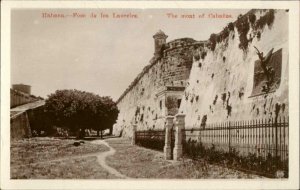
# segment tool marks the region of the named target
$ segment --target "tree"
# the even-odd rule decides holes
[[[97,130],[97,134],[99,137],[99,131],[101,131],[101,138],[102,136],[102,131],[106,129],[110,129],[110,133],[114,123],[115,123],[118,116],[119,111],[117,107],[115,102],[109,97],[105,96],[107,97],[102,97],[99,99],[97,101],[95,105],[96,105],[96,111],[97,109],[95,116],[95,122],[92,129]]]
[[[85,129],[96,129],[99,136],[99,131],[101,131],[112,127],[116,120],[119,112],[117,108],[116,103],[109,97],[101,97],[92,93],[76,90],[57,90],[54,94],[50,94],[47,99],[45,105],[45,111],[50,119],[51,117],[52,124],[60,127],[69,129],[73,132],[77,132],[79,131],[84,132]]]

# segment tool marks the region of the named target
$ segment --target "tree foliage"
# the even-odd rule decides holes
[[[109,97],[101,97],[92,93],[76,90],[58,90],[54,93],[49,95],[46,101],[45,106],[45,111],[52,122],[52,124],[60,127],[69,129],[72,131],[76,131],[85,129],[104,130],[110,128],[115,122],[117,118],[119,112],[117,108],[116,103]]]
[[[210,44],[210,48],[213,52],[214,51],[216,46],[217,40],[217,35],[213,33],[212,35],[211,33],[209,40]]]

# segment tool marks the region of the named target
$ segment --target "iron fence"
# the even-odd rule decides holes
[[[288,129],[289,125],[288,118],[279,118],[275,119],[260,119],[248,121],[228,122],[209,124],[204,127],[193,129],[183,129],[183,151],[185,155],[193,158],[206,157],[208,160],[218,162],[220,161],[230,165],[234,165],[249,170],[253,170],[272,175],[279,170],[284,170],[286,177],[288,170],[288,147],[289,142],[288,133]]]
[[[157,150],[163,151],[165,142],[165,130],[145,130],[143,131],[137,131],[135,132],[136,144],[140,146]]]

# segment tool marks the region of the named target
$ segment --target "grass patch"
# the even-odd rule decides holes
[[[201,179],[224,178],[261,178],[260,176],[246,173],[232,169],[226,168],[221,166],[209,164],[206,160],[197,160],[185,159],[179,162],[167,161],[163,159],[163,153],[156,151],[136,146],[132,146],[129,140],[123,139],[111,139],[107,141],[112,147],[116,149],[116,153],[106,159],[107,163],[112,167],[113,167],[123,174],[129,177],[134,178],[146,178],[179,179]]]
[[[83,144],[77,147],[73,145],[74,140],[70,140],[50,138],[44,137],[45,138],[38,137],[40,138],[35,138],[27,139],[11,142],[11,166],[13,166],[25,164],[29,164],[39,162],[71,156],[82,155],[91,153],[108,151],[108,147],[104,146],[93,144],[87,141]]]
[[[24,165],[19,166],[11,169],[11,178],[14,179],[109,179],[116,178],[115,176],[110,174],[97,163],[97,159],[94,155],[90,157],[87,157],[74,159],[70,159],[62,161],[57,161],[37,164],[28,166]]]
[[[11,178],[14,179],[40,178],[44,179],[65,178],[113,178],[104,169],[100,167],[96,160],[96,157],[89,154],[107,151],[110,150],[104,145],[97,145],[87,141],[77,147],[73,145],[74,140],[64,140],[44,137],[44,138],[38,137],[40,138],[35,138],[27,139],[11,142]]]
[[[107,164],[112,167],[119,171],[119,172],[132,178],[155,178],[161,166],[164,166],[168,164],[168,162],[162,159],[163,154],[160,152],[144,148],[137,146],[132,146],[129,140],[125,139],[112,139],[107,141],[112,147],[116,149],[116,153],[106,159]]]

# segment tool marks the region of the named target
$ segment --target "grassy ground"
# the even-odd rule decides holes
[[[99,164],[96,157],[100,152],[104,152],[109,150],[105,145],[97,144],[92,144],[89,140],[77,147],[73,145],[75,140],[63,140],[52,138],[33,138],[12,142],[11,145],[11,178],[14,179],[101,179],[112,179],[116,178],[114,175],[110,174],[103,168]],[[178,162],[167,161],[163,159],[163,153],[141,147],[131,145],[129,140],[119,138],[105,139],[116,150],[115,154],[106,158],[106,163],[117,170],[121,173],[131,178],[147,178],[172,179],[176,178],[181,179],[238,178],[260,178],[259,176],[248,174],[238,171],[214,165],[211,165],[204,161],[197,161],[185,160]]]
[[[84,141],[86,142],[77,147],[73,145],[74,140],[65,140],[50,138],[33,138],[17,141],[11,143],[11,179],[24,179],[28,178],[37,179],[47,178],[45,179],[77,178],[115,178],[102,168],[97,163],[95,155],[100,152],[103,152],[108,150],[107,146],[92,144],[88,141]]]
[[[162,178],[169,179],[173,178],[184,179],[206,179],[229,178],[261,178],[260,176],[249,174],[239,171],[226,168],[219,166],[207,164],[207,162],[203,161],[193,161],[186,159],[182,160],[184,161],[176,162],[164,161],[162,152],[155,151],[136,146],[132,146],[128,140],[124,139],[111,139],[107,141],[112,147],[116,149],[117,153],[109,157],[106,160],[108,164],[116,169],[123,174],[133,178]]]
[[[54,161],[44,163],[40,163],[32,165],[22,165],[11,169],[11,178],[14,179],[112,179],[117,177],[110,174],[99,165],[96,160],[97,158],[94,156],[87,156],[87,157]]]

